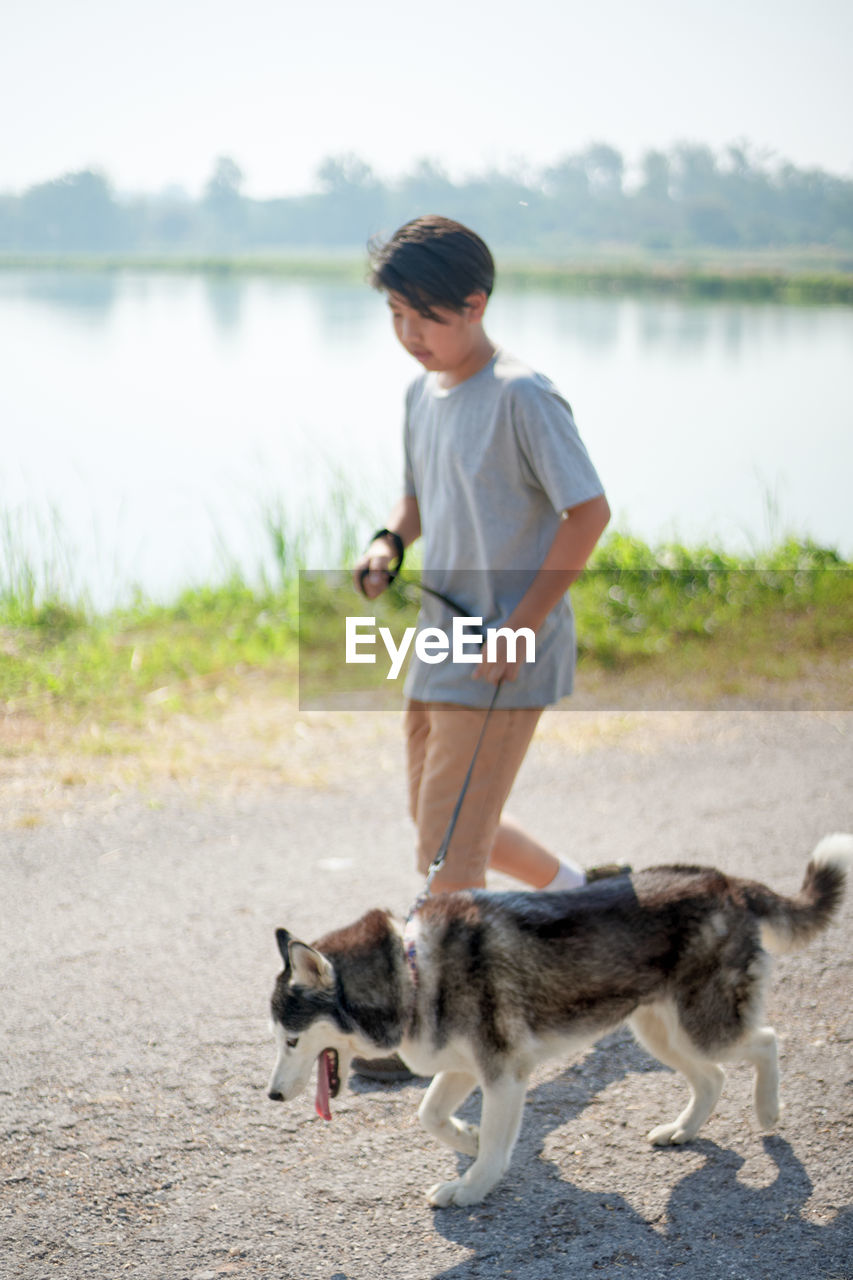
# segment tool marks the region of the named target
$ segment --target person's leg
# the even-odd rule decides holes
[[[569,860],[559,858],[535,840],[511,817],[504,815],[501,819],[493,844],[489,862],[492,869],[517,879],[537,890],[578,888],[587,882],[584,870]]]
[[[573,861],[557,857],[525,832],[512,818],[502,816],[502,810],[533,735],[542,709],[497,710],[492,714],[457,823],[447,860],[432,884],[436,893],[484,886],[487,865],[536,889],[559,891],[578,888],[591,880],[627,871],[627,867],[612,865],[584,870]],[[483,726],[485,711],[452,705],[410,701],[406,713],[406,728],[410,813],[418,829],[418,867],[425,876],[440,847]]]
[[[407,712],[407,741],[410,811],[418,829],[418,867],[424,875],[440,848],[484,724],[486,711],[448,704],[410,703]],[[445,864],[433,882],[436,893],[466,888],[484,887],[486,870],[494,847],[504,805],[541,714],[540,708],[495,710],[490,717],[452,839]],[[518,837],[501,840],[507,863],[518,867],[513,875],[525,870]],[[534,877],[542,877],[542,859],[533,859],[534,842],[530,841],[529,858]],[[547,852],[543,850],[545,871],[550,869]],[[555,858],[551,878],[559,865]]]

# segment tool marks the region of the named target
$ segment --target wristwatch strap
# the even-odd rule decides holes
[[[405,547],[402,539],[398,533],[387,528],[383,528],[376,531],[372,536],[370,540],[371,543],[379,539],[384,538],[388,539],[392,544],[394,548],[394,556],[397,561],[396,570],[397,572],[402,565],[405,551]]]

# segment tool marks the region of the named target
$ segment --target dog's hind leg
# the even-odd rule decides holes
[[[494,1084],[483,1087],[483,1101],[478,1154],[475,1161],[461,1178],[448,1182],[436,1184],[427,1194],[429,1202],[436,1207],[446,1207],[452,1204],[463,1206],[478,1203],[491,1191],[508,1167],[513,1149],[519,1133],[527,1085],[526,1077],[520,1081],[512,1076],[506,1076]]]
[[[746,1059],[755,1069],[754,1105],[759,1125],[764,1130],[771,1129],[776,1125],[779,1115],[779,1076],[777,1039],[772,1027],[754,1029],[737,1048],[737,1056]]]
[[[720,1097],[725,1076],[721,1067],[698,1053],[679,1026],[674,1009],[647,1006],[636,1011],[630,1019],[632,1029],[640,1042],[658,1059],[684,1076],[690,1088],[690,1102],[673,1122],[657,1126],[648,1133],[648,1140],[654,1145],[680,1145],[693,1139],[712,1113]]]
[[[436,1075],[427,1090],[419,1109],[419,1118],[425,1129],[435,1138],[463,1154],[476,1156],[478,1151],[478,1127],[459,1120],[453,1114],[475,1087],[476,1079],[468,1073],[444,1071]]]

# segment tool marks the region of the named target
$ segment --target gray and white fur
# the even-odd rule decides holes
[[[853,852],[853,835],[833,835],[822,840],[812,854],[798,895],[785,898],[759,883],[698,866],[662,866],[563,893],[457,893],[429,898],[404,932],[388,913],[378,910],[306,947],[281,929],[276,933],[284,964],[272,997],[272,1019],[279,1052],[268,1090],[273,1101],[290,1100],[303,1091],[317,1063],[319,1112],[330,1118],[328,1101],[346,1077],[353,1055],[396,1051],[416,1074],[433,1077],[418,1116],[431,1135],[475,1160],[461,1177],[432,1186],[427,1197],[434,1206],[471,1205],[487,1195],[506,1171],[519,1131],[529,1075],[542,1060],[576,1054],[627,1019],[636,1037],[657,1059],[685,1076],[691,1096],[675,1120],[655,1126],[647,1137],[655,1145],[686,1143],[695,1137],[719,1100],[724,1078],[721,1062],[745,1060],[755,1068],[755,1109],[761,1129],[773,1128],[779,1112],[777,1044],[773,1029],[762,1024],[763,992],[770,964],[768,952],[802,946],[827,925],[840,902]],[[457,1119],[454,1112],[477,1085],[483,1091],[480,1129]],[[413,963],[408,962],[406,943],[413,944]]]

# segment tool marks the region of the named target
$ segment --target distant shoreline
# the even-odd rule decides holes
[[[767,254],[744,257],[680,259],[629,257],[620,251],[608,250],[576,260],[552,261],[503,257],[498,279],[502,287],[611,295],[652,294],[700,301],[729,300],[804,305],[853,305],[853,273],[846,261],[835,263],[831,251],[816,250],[811,253]],[[153,272],[226,276],[264,276],[345,283],[363,283],[366,275],[365,259],[354,252],[340,253],[316,251],[312,253],[168,254],[159,253],[115,254],[0,253],[0,271]]]

